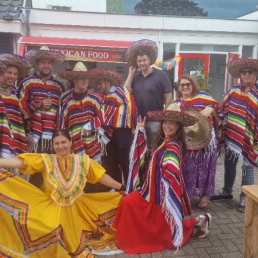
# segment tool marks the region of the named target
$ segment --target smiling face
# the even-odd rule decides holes
[[[49,77],[47,76],[51,75],[53,68],[53,60],[51,59],[46,59],[42,58],[37,61],[37,66],[39,74],[42,77]]]
[[[53,138],[53,148],[56,154],[63,157],[69,156],[71,153],[71,151],[72,141],[71,141],[66,137],[62,135],[59,135]]]
[[[179,126],[178,122],[174,121],[164,120],[162,124],[162,129],[164,133],[165,137],[165,140],[168,139],[174,138],[173,137],[177,132],[180,126]]]
[[[4,85],[2,86],[11,87],[13,85],[14,85],[18,78],[18,75],[19,71],[17,67],[13,66],[8,66],[7,70],[6,71],[3,75],[2,80],[3,78],[3,83]]]
[[[191,81],[190,81],[186,79],[182,78],[180,81],[179,86],[178,84],[179,90],[179,91],[182,95],[182,98],[185,99],[192,97],[193,87]]]
[[[138,55],[137,58],[137,65],[142,72],[147,71],[150,66],[150,59],[148,55],[141,55],[143,56]]]
[[[255,69],[248,68],[244,68],[242,69],[241,70],[241,79],[243,83],[246,87],[250,87],[253,86],[256,80],[257,72]]]

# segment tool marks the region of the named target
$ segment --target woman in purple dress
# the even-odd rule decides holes
[[[217,161],[217,144],[216,129],[218,126],[216,117],[221,105],[207,93],[203,91],[200,91],[200,87],[195,78],[187,74],[183,74],[178,80],[177,97],[176,103],[179,104],[182,109],[191,107],[200,112],[197,112],[199,117],[203,118],[203,124],[199,123],[199,130],[198,127],[194,135],[192,135],[192,144],[190,139],[188,149],[184,159],[183,168],[184,178],[187,190],[189,196],[200,196],[200,200],[198,205],[201,209],[207,207],[208,201],[208,196],[212,196],[214,194],[215,182],[215,176]],[[210,125],[210,130],[206,125],[206,128],[200,128],[205,126],[205,120],[208,125]],[[205,130],[206,135],[200,135],[201,131],[202,134]],[[195,112],[190,108],[188,112]],[[201,136],[198,141],[198,134]]]

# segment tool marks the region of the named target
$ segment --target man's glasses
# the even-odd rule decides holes
[[[254,70],[245,70],[241,71],[242,76],[243,75],[246,75],[248,73],[249,74],[253,74],[254,72]]]
[[[182,83],[181,82],[180,87],[182,87],[182,88],[186,86],[186,87],[190,87],[191,85],[191,83]]]

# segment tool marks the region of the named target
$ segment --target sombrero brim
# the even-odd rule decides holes
[[[66,71],[58,72],[58,75],[62,78],[66,79],[67,80],[73,80],[77,78],[82,79],[91,79],[91,72],[89,71],[76,71],[70,70],[72,71]]]
[[[139,50],[141,50],[147,53],[150,57],[150,65],[154,64],[157,58],[158,54],[158,48],[155,42],[152,41],[148,39],[143,39],[138,41],[137,41],[130,45],[127,50],[125,55],[125,59],[128,64],[131,65],[135,67],[137,67],[137,54]]]
[[[19,78],[22,78],[28,74],[31,67],[31,64],[29,60],[28,59],[18,55],[14,54],[6,53],[2,53],[4,54],[0,54],[0,61],[4,62],[7,66],[12,66],[12,65],[17,67],[19,71],[19,75],[18,73]]]
[[[45,58],[46,59],[52,59],[54,63],[54,65],[60,65],[64,62],[65,56],[61,53],[57,51],[46,50],[34,49],[35,50],[30,50],[25,53],[25,57],[30,60],[31,63],[34,68],[37,64],[37,60]]]
[[[239,59],[235,59],[230,62],[227,64],[227,68],[229,73],[236,78],[240,78],[241,76],[241,70],[244,69],[256,69],[257,73],[258,71],[258,59],[245,58],[241,58]]]
[[[186,134],[187,138],[186,142],[188,151],[189,150],[198,150],[208,146],[212,138],[212,127],[210,122],[207,118],[203,117],[198,109],[192,106],[187,106],[182,109],[182,111],[188,114],[193,116],[198,119],[198,130],[196,133],[195,131],[193,136],[189,134],[186,126]]]
[[[99,81],[101,80],[105,80],[110,82],[111,84],[112,85],[117,87],[121,85],[123,81],[123,78],[121,74],[117,72],[112,70],[108,70],[96,68],[91,70],[91,86],[95,88],[96,88]]]
[[[194,124],[199,120],[193,116],[180,111],[164,110],[159,110],[157,111],[150,111],[147,113],[149,117],[153,119],[154,120],[159,121],[168,120],[181,122],[184,126],[190,126]]]
[[[3,74],[7,69],[7,67],[4,62],[0,61],[0,74]]]

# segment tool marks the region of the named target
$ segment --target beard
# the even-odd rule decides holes
[[[38,75],[39,73],[40,77],[47,78],[45,77],[50,77],[52,73],[52,70],[48,72],[46,72],[43,70],[38,70]]]

